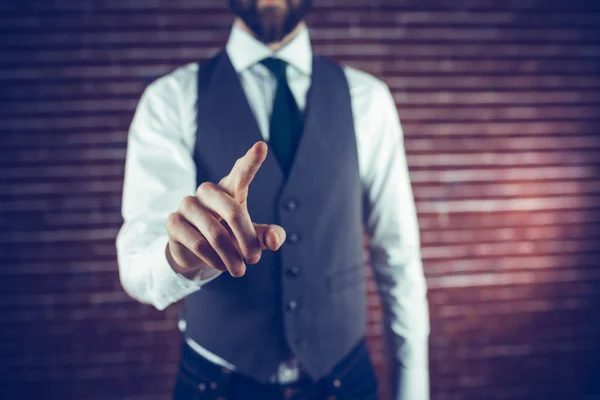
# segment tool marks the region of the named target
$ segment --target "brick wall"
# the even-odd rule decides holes
[[[600,1],[484,0],[378,0],[320,0],[310,18],[315,50],[382,77],[392,88],[405,131],[405,141],[419,216],[432,319],[431,371],[432,399],[599,399],[600,301],[599,236],[600,164]],[[119,212],[127,128],[141,91],[152,80],[179,65],[211,55],[226,40],[231,20],[224,1],[192,0],[11,0],[0,3],[0,182],[0,320],[0,398],[107,399],[167,399],[180,344],[175,325],[177,306],[160,313],[125,296],[118,281],[114,239],[121,220]],[[380,374],[385,381],[379,323],[381,313],[371,284],[369,344]]]

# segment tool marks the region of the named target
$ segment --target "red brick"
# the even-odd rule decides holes
[[[429,287],[432,332],[430,350],[432,399],[592,399],[600,395],[600,387],[592,381],[600,352],[596,339],[600,333],[598,253],[600,172],[598,165],[600,105],[600,5],[590,1],[488,0],[425,1],[393,0],[321,0],[308,20],[316,51],[378,76],[389,85],[399,110],[421,233],[423,261]],[[127,129],[141,92],[149,82],[183,64],[210,56],[226,41],[231,19],[225,3],[205,0],[164,0],[145,2],[56,0],[0,3],[0,142],[0,183],[0,250],[1,268],[0,313],[7,329],[0,330],[0,357],[6,373],[0,385],[0,398],[165,399],[170,393],[181,341],[176,328],[179,304],[161,312],[128,298],[119,285],[114,237],[121,222],[119,212]],[[382,310],[370,268],[366,268],[369,318],[366,337],[382,386],[382,398],[388,400],[387,350],[382,339]]]

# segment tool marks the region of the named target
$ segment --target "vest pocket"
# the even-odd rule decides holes
[[[352,287],[358,285],[362,283],[366,280],[365,270],[362,264],[350,269],[346,269],[332,274],[327,277],[327,287],[330,292],[336,292],[341,290],[345,288]]]

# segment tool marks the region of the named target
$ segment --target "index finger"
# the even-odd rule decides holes
[[[254,144],[246,153],[245,155],[237,160],[229,174],[221,181],[225,186],[233,192],[242,191],[247,189],[266,157],[268,148],[266,143],[263,141],[259,141]]]

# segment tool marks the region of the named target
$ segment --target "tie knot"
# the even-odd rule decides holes
[[[286,80],[286,69],[287,63],[280,59],[271,57],[261,60],[261,64],[262,64],[273,73],[278,81]]]

